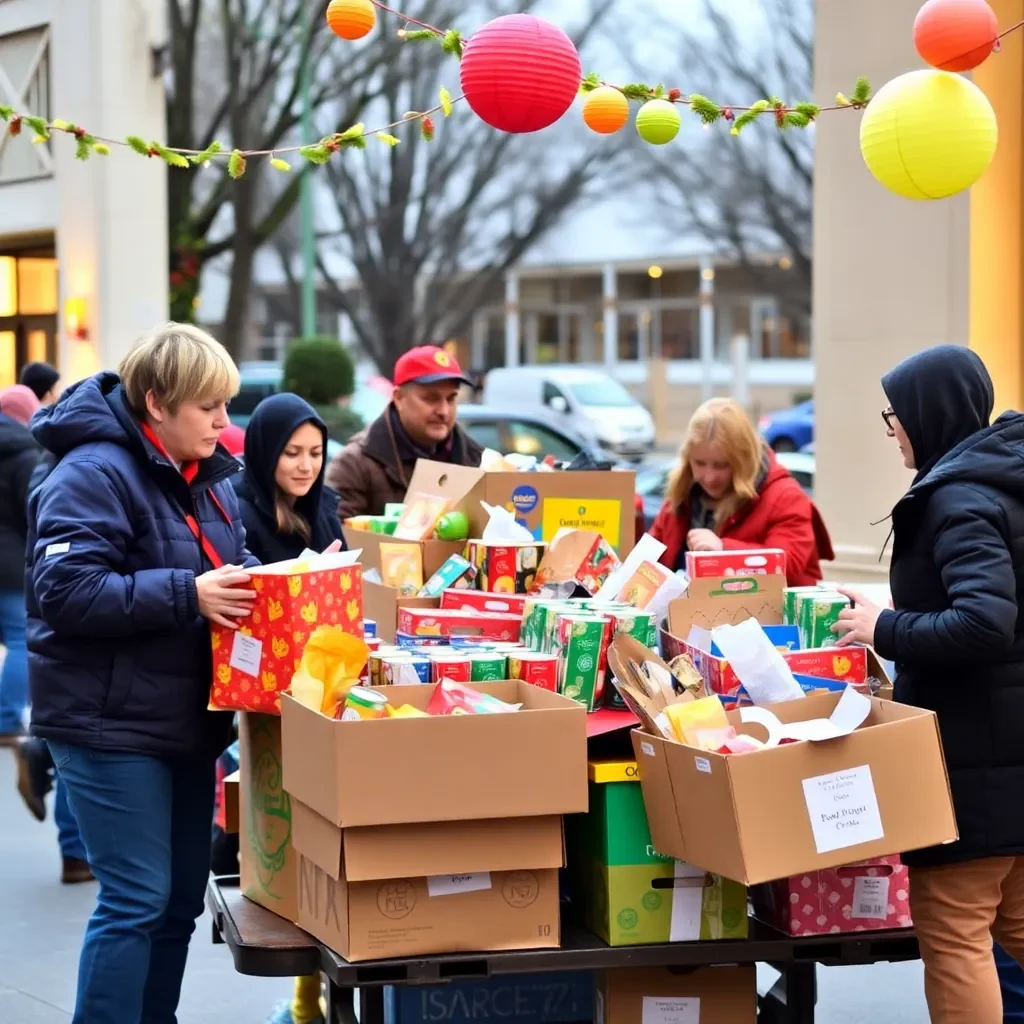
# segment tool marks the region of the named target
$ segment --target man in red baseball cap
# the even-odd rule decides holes
[[[454,357],[438,346],[420,346],[407,351],[395,363],[393,401],[380,417],[354,438],[329,464],[326,483],[341,495],[339,514],[343,519],[358,515],[382,514],[387,503],[403,501],[417,460],[423,458],[459,465],[479,466],[483,449],[457,426],[456,413],[461,385],[473,386]]]

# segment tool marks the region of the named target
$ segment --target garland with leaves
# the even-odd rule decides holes
[[[436,134],[435,114],[448,117],[461,97],[453,98],[447,89],[441,88],[437,104],[428,110],[407,112],[401,119],[371,130],[361,122],[311,144],[264,150],[229,149],[216,140],[203,150],[184,149],[130,135],[122,140],[97,136],[79,125],[60,119],[50,120],[0,105],[0,121],[6,122],[8,135],[17,137],[27,128],[33,132],[33,144],[46,143],[55,132],[75,139],[75,158],[85,161],[94,155],[108,156],[113,147],[128,148],[141,156],[160,159],[173,168],[207,167],[215,161],[226,162],[227,173],[235,180],[243,175],[251,158],[266,158],[273,168],[284,173],[293,169],[284,156],[295,155],[311,165],[325,165],[335,153],[347,149],[365,149],[369,137],[393,147],[401,141],[393,132],[415,122],[423,139],[431,142]],[[871,101],[872,90],[867,78],[858,78],[850,95],[836,94],[834,105],[822,107],[805,101],[788,104],[774,95],[743,105],[720,103],[698,93],[685,94],[681,89],[637,83],[618,85],[604,81],[597,73],[586,74],[579,87],[583,96],[602,86],[618,89],[628,101],[642,103],[655,98],[688,107],[706,128],[724,120],[734,136],[754,122],[769,117],[779,130],[808,128],[822,112],[862,109]],[[393,9],[379,0],[370,0],[374,7],[404,22],[397,35],[405,41],[438,43],[447,54],[461,60],[466,41],[456,29],[442,30]],[[999,38],[1024,25],[1024,21],[1001,34]]]

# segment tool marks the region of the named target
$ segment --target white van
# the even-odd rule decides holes
[[[652,416],[620,384],[602,371],[580,368],[517,367],[492,369],[487,375],[483,395],[483,403],[494,408],[545,411],[556,421],[560,419],[592,443],[621,457],[641,459],[654,448],[655,432]]]

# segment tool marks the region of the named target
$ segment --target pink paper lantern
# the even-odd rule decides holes
[[[578,93],[582,72],[578,54],[571,40],[560,28],[538,17],[527,14],[513,14],[495,18],[471,36],[464,48],[460,72],[462,90],[472,110],[485,122],[498,130],[514,134],[536,132],[554,123],[571,107]]]

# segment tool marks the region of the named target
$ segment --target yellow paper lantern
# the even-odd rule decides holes
[[[930,69],[909,72],[888,82],[869,102],[860,126],[860,148],[867,167],[880,183],[900,196],[912,199],[942,199],[972,186],[988,168],[996,150],[998,130],[995,114],[985,94],[969,80],[953,73]]]

